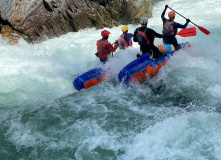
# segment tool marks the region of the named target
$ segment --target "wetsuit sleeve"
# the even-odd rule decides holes
[[[129,46],[132,46],[132,39],[134,36],[134,34],[129,34],[129,40],[128,38]]]
[[[153,30],[151,30],[153,36],[155,37],[162,38],[163,36],[163,35],[158,33]]]
[[[137,36],[136,36],[138,32],[138,29],[136,29],[134,33],[134,36],[133,41],[136,42],[137,42]]]
[[[129,37],[134,37],[134,34],[129,33]]]
[[[166,22],[165,13],[167,8],[165,8],[161,15],[161,18],[164,24],[165,20]]]
[[[186,28],[189,22],[187,22],[183,25],[182,25],[178,23],[175,23],[174,21],[174,27],[177,28]]]

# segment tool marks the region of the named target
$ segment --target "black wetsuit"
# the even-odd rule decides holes
[[[140,45],[140,49],[142,53],[150,53],[152,51],[157,54],[154,56],[157,57],[155,56],[160,57],[162,54],[159,50],[154,44],[153,41],[154,43],[154,37],[162,38],[164,36],[160,34],[159,34],[153,30],[149,28],[145,27],[140,27],[136,29],[134,33],[134,36],[133,40],[134,42],[138,42],[137,36],[138,32],[139,31],[144,32],[149,40],[150,42],[150,44],[148,45]]]
[[[164,16],[167,8],[165,8],[161,15],[161,18],[163,22],[163,24],[167,21],[173,21],[173,23],[174,35],[166,36],[163,37],[163,43],[166,44],[173,44],[176,49],[176,51],[179,47],[176,37],[175,37],[177,33],[177,29],[180,28],[186,28],[189,22],[187,22],[183,25],[180,24],[175,22],[172,20],[166,19]]]

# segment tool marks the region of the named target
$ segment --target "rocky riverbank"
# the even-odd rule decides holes
[[[8,37],[12,38],[12,43],[16,43],[18,37],[23,37],[28,43],[35,42],[40,42],[46,39],[60,36],[69,32],[76,32],[81,29],[96,27],[98,29],[105,27],[110,27],[117,26],[123,24],[133,24],[138,23],[140,16],[151,17],[152,6],[153,4],[153,0],[0,0],[0,16],[1,32],[4,37]]]

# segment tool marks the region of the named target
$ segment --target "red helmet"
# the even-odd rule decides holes
[[[103,37],[106,37],[110,35],[108,34],[111,34],[109,31],[105,30],[104,29],[101,33],[102,38]]]

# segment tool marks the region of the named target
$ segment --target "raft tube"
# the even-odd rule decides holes
[[[87,89],[88,88],[104,81],[104,78],[106,71],[102,70],[104,69],[98,68],[94,68],[75,78],[73,82],[74,88],[79,91],[83,89]]]
[[[149,57],[149,53],[145,53],[139,58],[133,61],[127,65],[119,72],[118,77],[119,81],[125,84],[129,84],[131,82],[141,82],[156,75],[162,66],[166,64],[167,62],[175,52],[172,48],[174,48],[172,46],[168,44],[164,44],[164,45],[166,48],[166,56],[164,56],[158,59],[158,61],[154,60]],[[187,43],[183,43],[179,44],[179,49],[190,48],[191,46],[189,42],[185,42]]]

